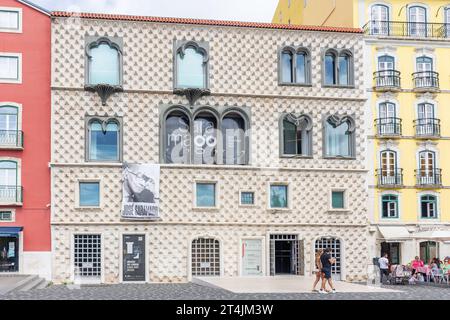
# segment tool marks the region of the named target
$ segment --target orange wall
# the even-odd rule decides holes
[[[23,9],[23,33],[0,33],[0,52],[7,52],[22,53],[22,84],[0,84],[0,101],[8,101],[22,104],[22,130],[24,134],[24,151],[12,151],[0,150],[0,157],[13,157],[22,159],[21,181],[24,190],[23,199],[23,207],[16,207],[16,223],[2,223],[0,226],[17,226],[24,227],[23,235],[24,239],[24,251],[51,251],[50,222],[50,208],[46,206],[50,203],[50,170],[48,166],[50,159],[50,66],[51,62],[50,53],[51,22],[48,16],[34,9],[13,0],[0,0],[0,7],[19,7]],[[14,209],[9,206],[3,208]]]

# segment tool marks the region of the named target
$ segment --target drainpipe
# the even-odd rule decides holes
[[[323,26],[325,24],[335,11],[337,6],[336,1],[337,0],[332,0],[333,2],[333,7],[329,14],[328,15],[322,23],[321,26]]]

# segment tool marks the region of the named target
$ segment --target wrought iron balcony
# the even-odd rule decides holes
[[[377,132],[377,136],[382,137],[397,137],[402,135],[402,120],[399,118],[393,118],[389,117],[391,118],[380,118],[375,120],[375,124]]]
[[[21,204],[23,201],[23,188],[20,186],[6,186],[2,185],[4,186],[0,186],[0,204]]]
[[[400,75],[402,74],[398,71],[394,70],[384,70],[380,71],[374,72],[374,80],[375,84],[374,89],[378,91],[400,91],[401,89],[401,80]]]
[[[413,90],[417,92],[432,92],[439,91],[439,73],[432,71],[425,71],[421,72],[412,73],[414,85],[414,89]]]
[[[396,168],[392,170],[377,169],[376,173],[378,181],[378,187],[383,188],[398,188],[403,186],[403,169],[399,168]]]
[[[442,169],[418,169],[420,170],[415,170],[416,180],[416,185],[421,187],[424,188],[438,188],[442,186]]]
[[[0,148],[23,148],[23,133],[22,131],[14,130],[15,131],[7,130],[0,130]]]
[[[418,119],[414,121],[415,133],[416,137],[419,138],[438,138],[441,136],[441,132],[440,119],[431,118],[429,119]]]
[[[400,37],[425,38],[450,38],[450,23],[435,23],[413,22],[389,21],[379,21],[371,20],[363,28],[364,32],[369,35],[381,36]]]

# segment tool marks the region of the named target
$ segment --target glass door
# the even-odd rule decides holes
[[[373,5],[372,8],[371,12],[372,18],[371,16],[372,24],[372,34],[377,35],[385,35],[389,34],[389,9],[387,6],[381,5]]]
[[[380,104],[379,109],[380,125],[379,132],[380,135],[393,134],[399,133],[399,130],[397,130],[396,112],[396,108],[395,104],[386,102],[387,103],[384,103]]]
[[[18,146],[18,131],[17,133],[18,127],[18,112],[17,108],[13,107],[0,107],[0,145],[5,146]]]
[[[434,110],[434,105],[426,103],[422,104],[418,104],[418,120],[417,134],[420,135],[430,135],[430,136],[434,135],[434,128],[433,121],[435,117]]]
[[[435,184],[434,181],[435,156],[435,153],[430,151],[425,151],[420,153],[419,158],[420,180],[420,184]]]
[[[409,25],[410,35],[415,36],[423,37],[427,35],[426,25],[427,21],[426,16],[426,8],[418,6],[414,6],[409,9]]]
[[[381,164],[383,184],[393,185],[397,184],[396,165],[396,153],[393,151],[383,151],[381,154]]]

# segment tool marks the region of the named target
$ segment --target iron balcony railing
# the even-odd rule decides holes
[[[420,170],[415,170],[416,180],[416,184],[419,186],[425,187],[430,186],[428,187],[441,186],[442,184],[442,169],[418,169]]]
[[[402,132],[402,120],[399,118],[389,117],[387,118],[380,118],[375,120],[375,124],[378,136],[401,136]]]
[[[384,70],[380,71],[374,72],[374,75],[375,89],[380,90],[399,90],[401,87],[401,80],[400,75],[402,74],[398,71],[394,70]]]
[[[440,119],[430,118],[426,119],[420,119],[414,120],[414,124],[416,136],[419,137],[440,137],[441,133],[440,129],[441,131]]]
[[[438,90],[440,85],[439,84],[439,73],[432,71],[424,71],[420,72],[417,72],[412,74],[413,77],[414,87],[417,91],[418,88],[419,90],[426,89]]]
[[[390,170],[382,169],[378,169],[376,172],[379,187],[398,187],[403,185],[403,169],[399,168],[397,168]]]
[[[381,21],[371,20],[363,28],[364,32],[369,35],[382,36],[404,37],[423,38],[450,38],[450,23],[438,23],[416,22],[388,21]]]
[[[22,131],[14,130],[15,131],[9,130],[0,130],[0,147],[9,147],[22,148],[23,146],[23,133]]]
[[[23,201],[23,187],[19,186],[1,186],[0,184],[0,204],[3,203],[22,203]]]

